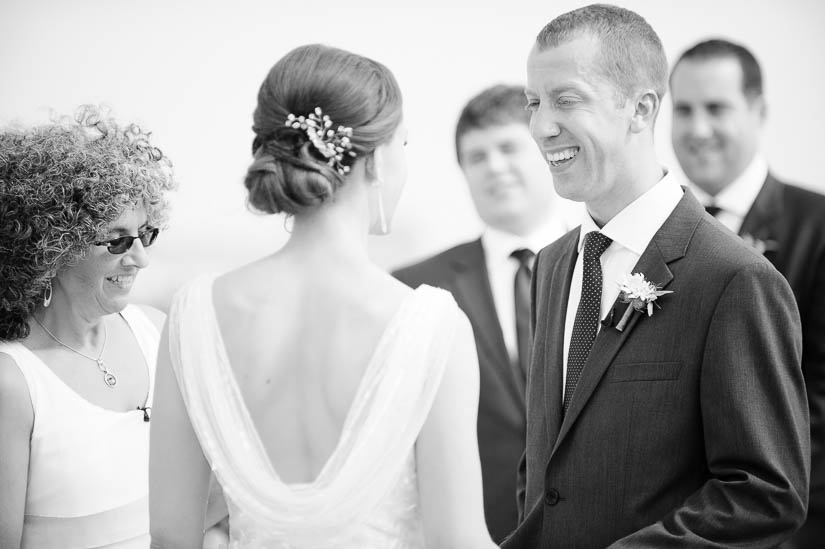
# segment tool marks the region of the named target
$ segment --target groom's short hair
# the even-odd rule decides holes
[[[461,138],[469,131],[495,126],[517,123],[529,126],[530,120],[530,112],[525,109],[527,103],[523,85],[515,85],[499,84],[484,89],[472,98],[468,102],[462,110],[456,125],[455,136],[455,143],[457,158],[461,163],[460,146]]]
[[[599,62],[603,75],[618,91],[622,100],[629,99],[639,88],[652,88],[662,100],[667,90],[668,64],[660,38],[643,17],[630,10],[607,4],[593,4],[560,15],[545,26],[537,36],[536,43],[539,51],[555,47],[583,36],[591,36],[598,39],[601,45]]]

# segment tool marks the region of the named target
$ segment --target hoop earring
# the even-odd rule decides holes
[[[285,231],[289,234],[292,234],[292,225],[288,226],[288,222],[291,218],[292,219],[294,225],[294,220],[292,216],[288,214],[285,214],[283,223],[283,227]]]
[[[376,191],[377,195],[378,223],[379,234],[385,235],[389,232],[384,208],[381,190],[382,181],[379,177],[373,185]]]
[[[51,302],[53,294],[53,291],[51,279],[48,279],[46,287],[44,293],[43,304],[44,309],[49,306]]]

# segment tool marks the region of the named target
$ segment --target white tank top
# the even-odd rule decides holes
[[[27,381],[34,414],[30,453],[22,548],[71,548],[76,547],[145,548],[149,545],[148,496],[149,423],[144,421],[144,411],[117,412],[102,408],[86,400],[69,387],[33,353],[19,342],[0,343],[0,351],[11,356]],[[138,307],[129,305],[120,313],[135,336],[149,370],[149,396],[144,406],[151,407],[159,334],[157,328]]]

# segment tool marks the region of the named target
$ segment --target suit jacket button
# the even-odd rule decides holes
[[[556,505],[560,500],[560,495],[556,489],[551,489],[547,491],[545,498],[546,505],[552,506]]]

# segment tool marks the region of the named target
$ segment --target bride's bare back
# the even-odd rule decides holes
[[[389,322],[412,290],[371,265],[350,267],[330,266],[316,269],[306,257],[287,253],[270,257],[216,279],[213,298],[220,330],[231,366],[247,407],[274,468],[286,484],[307,483],[314,481],[338,443],[346,417],[365,370]]]

